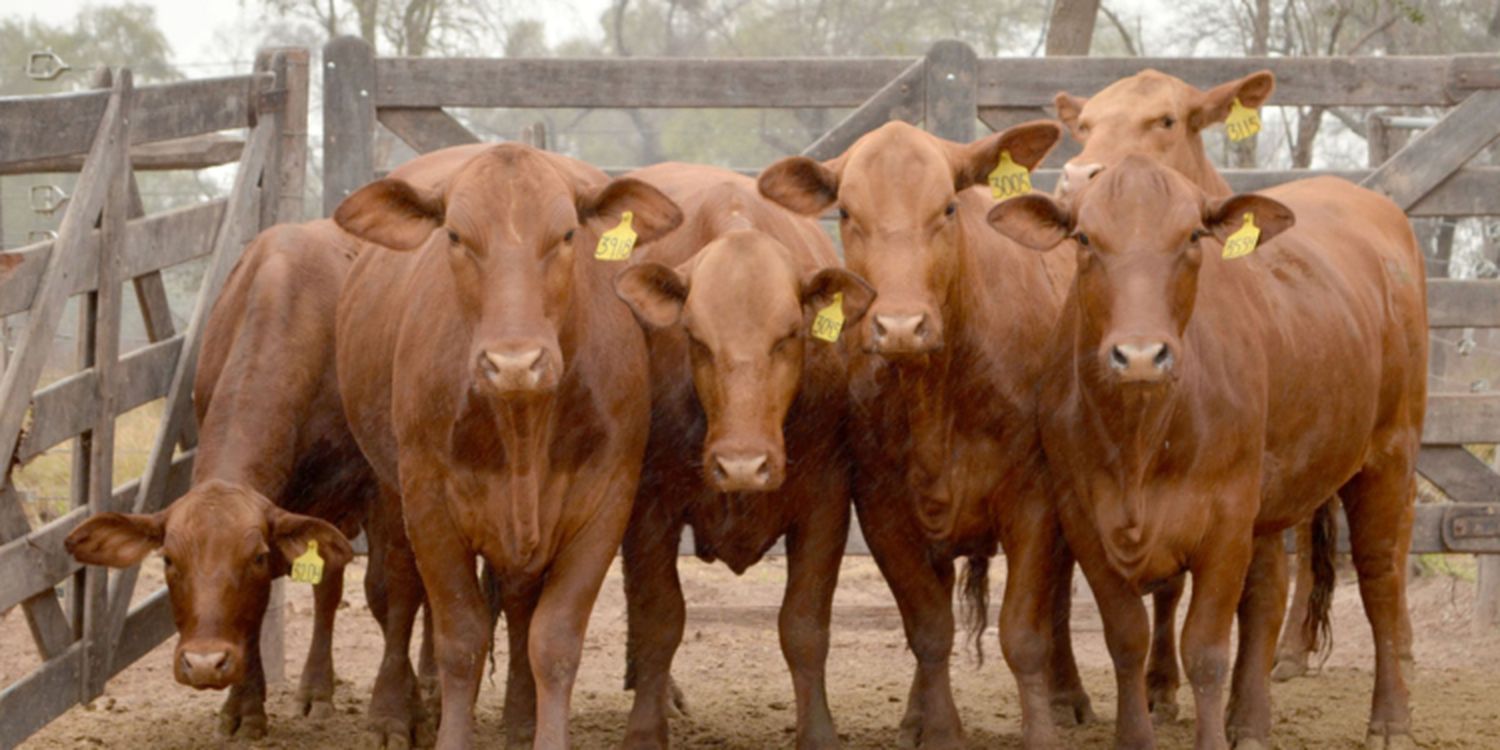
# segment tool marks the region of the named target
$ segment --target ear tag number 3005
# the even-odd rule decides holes
[[[1029,170],[1025,167],[1014,162],[1008,150],[1001,150],[998,166],[988,176],[988,183],[992,189],[992,197],[999,202],[1013,197],[1030,193],[1032,189]]]
[[[609,261],[621,261],[628,260],[637,240],[637,233],[632,229],[633,212],[627,210],[621,214],[621,219],[619,224],[602,235],[596,247],[595,255],[597,259]]]
[[[845,320],[842,308],[842,293],[835,293],[831,303],[818,311],[812,324],[811,333],[814,338],[831,343],[837,342]]]
[[[307,549],[303,554],[294,559],[290,577],[294,582],[311,584],[315,585],[321,582],[324,568],[324,561],[318,553],[318,542],[310,540],[307,544]]]
[[[1252,253],[1256,248],[1260,234],[1260,230],[1254,223],[1253,213],[1245,213],[1242,226],[1228,237],[1223,248],[1222,257],[1226,259],[1238,258]]]
[[[1257,111],[1246,107],[1236,98],[1233,103],[1230,113],[1226,120],[1226,128],[1227,134],[1231,141],[1239,142],[1253,136],[1261,130],[1261,121]]]

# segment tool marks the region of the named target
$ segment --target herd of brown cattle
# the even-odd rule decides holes
[[[778,630],[795,691],[797,748],[839,745],[824,686],[832,599],[853,510],[899,608],[916,668],[896,745],[934,749],[963,745],[949,678],[956,586],[971,630],[982,634],[988,611],[987,561],[1003,549],[1006,565],[999,642],[1018,685],[1026,747],[1065,746],[1059,727],[1093,718],[1072,653],[1068,617],[1075,560],[1095,592],[1118,682],[1117,747],[1152,747],[1152,720],[1173,716],[1182,674],[1193,688],[1198,748],[1270,747],[1269,688],[1289,585],[1282,531],[1313,523],[1299,559],[1311,584],[1286,632],[1282,673],[1295,673],[1327,621],[1332,498],[1341,499],[1377,657],[1367,748],[1412,748],[1406,676],[1412,650],[1404,581],[1425,395],[1427,332],[1423,262],[1405,215],[1389,201],[1344,181],[1320,178],[1235,196],[1207,160],[1200,132],[1271,95],[1274,79],[1263,72],[1205,91],[1148,70],[1085,100],[1059,93],[1057,113],[1084,150],[1066,166],[1057,194],[993,199],[986,178],[1003,159],[1034,168],[1063,134],[1059,124],[1036,121],[962,145],[892,121],[825,163],[797,156],[773,164],[754,181],[715,167],[663,163],[617,178],[566,157],[515,144],[464,146],[421,156],[350,196],[331,219],[271,229],[251,243],[211,316],[194,392],[202,438],[191,492],[157,515],[99,514],[69,536],[67,547],[83,563],[125,567],[160,549],[180,637],[172,665],[180,683],[229,690],[221,729],[254,738],[267,731],[258,637],[271,583],[313,548],[326,572],[316,586],[315,634],[297,696],[306,715],[332,712],[331,637],[352,535],[369,539],[368,600],[387,641],[368,712],[382,747],[472,745],[475,701],[497,619],[503,614],[510,646],[503,716],[507,745],[567,748],[569,703],[590,610],[621,544],[628,606],[627,686],[636,694],[623,745],[662,749],[682,697],[670,677],[685,618],[676,554],[686,527],[700,556],[742,572],[784,538],[789,572]],[[1260,233],[1249,256],[1225,259],[1220,248],[1252,218]],[[595,257],[603,236],[618,250],[621,231],[635,233],[629,261]],[[1174,611],[1189,571],[1194,583],[1178,655]],[[845,263],[814,218],[836,208]],[[409,649],[419,609],[428,617],[417,669]],[[1141,600],[1155,594],[1155,627]]]

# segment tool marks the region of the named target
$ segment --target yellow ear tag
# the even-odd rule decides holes
[[[1029,169],[1014,162],[1008,150],[1002,150],[998,165],[988,176],[988,183],[992,189],[992,195],[995,200],[1002,201],[1020,195],[1032,192]]]
[[[291,578],[294,582],[311,584],[315,585],[321,582],[324,568],[324,561],[318,553],[318,545],[316,541],[308,541],[306,551],[292,562]]]
[[[615,261],[623,261],[629,259],[637,239],[637,233],[632,229],[633,212],[627,210],[621,214],[621,219],[619,224],[602,235],[596,247],[595,257],[600,260]]]
[[[1257,111],[1246,107],[1236,98],[1233,103],[1231,111],[1226,120],[1226,131],[1231,141],[1240,141],[1252,137],[1261,130],[1261,121]]]
[[[842,293],[835,293],[833,301],[818,312],[812,324],[811,333],[814,338],[831,343],[837,342],[845,320],[842,308]]]
[[[1223,247],[1222,257],[1226,259],[1238,258],[1249,254],[1255,250],[1260,236],[1260,230],[1254,223],[1253,213],[1245,213],[1242,227],[1229,236]]]

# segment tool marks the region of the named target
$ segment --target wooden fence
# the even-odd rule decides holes
[[[134,88],[129,69],[96,73],[96,91],[0,99],[0,173],[77,170],[80,174],[55,239],[15,250],[22,262],[0,286],[0,317],[26,312],[24,333],[0,380],[0,454],[10,457],[0,487],[0,612],[21,606],[43,664],[0,692],[0,748],[13,746],[71,707],[99,696],[107,680],[169,637],[174,629],[166,588],[136,597],[138,568],[114,572],[98,567],[81,568],[64,550],[61,541],[89,514],[105,511],[153,512],[182,494],[188,486],[197,438],[191,395],[195,367],[208,312],[246,243],[264,226],[301,219],[306,158],[308,51],[284,48],[260,54],[254,72],[244,75]],[[144,216],[134,170],[193,168],[231,161],[223,153],[225,139],[203,135],[248,128],[238,147],[238,168],[229,197],[171,211]],[[70,511],[34,529],[10,476],[15,467],[68,440],[74,441]],[[165,406],[143,475],[120,487],[112,486],[115,419],[138,406],[164,397]],[[190,321],[184,331],[175,330],[160,272],[206,256],[207,265]],[[69,297],[79,296],[77,372],[37,389]],[[131,283],[152,343],[124,354],[118,351],[124,283]],[[266,658],[268,672],[280,669],[280,658]]]
[[[1253,190],[1317,174],[1336,174],[1386,194],[1413,217],[1500,216],[1500,168],[1469,165],[1470,160],[1500,135],[1500,56],[1341,58],[980,58],[963,42],[939,41],[923,58],[761,59],[452,59],[376,58],[368,44],[348,36],[324,46],[325,212],[375,176],[374,141],[377,122],[419,153],[480,140],[444,108],[856,108],[801,152],[818,159],[838,155],[864,133],[894,118],[921,124],[938,135],[958,141],[974,140],[979,122],[997,130],[1025,120],[1052,116],[1045,110],[1058,90],[1089,96],[1117,79],[1151,66],[1205,88],[1264,68],[1278,77],[1273,105],[1360,107],[1418,106],[1451,108],[1444,117],[1380,165],[1368,170],[1225,170],[1225,176],[1236,190]],[[1500,442],[1500,393],[1439,392],[1431,394],[1419,470],[1454,502],[1419,507],[1413,552],[1500,553],[1500,476],[1462,446]],[[1433,329],[1500,327],[1500,281],[1430,280],[1430,323]],[[1038,189],[1050,190],[1073,146],[1064,145],[1033,178]]]

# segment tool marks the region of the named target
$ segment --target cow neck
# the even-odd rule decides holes
[[[1202,143],[1200,134],[1194,150],[1195,170],[1196,174],[1190,173],[1184,175],[1210,197],[1217,198],[1230,196],[1233,192],[1227,182],[1208,157]]]
[[[543,484],[549,469],[549,451],[556,395],[500,400],[491,408],[495,425],[506,459],[501,481],[488,483],[487,517],[498,520],[503,528],[499,536],[508,556],[513,562],[525,566],[540,544],[540,503]]]

